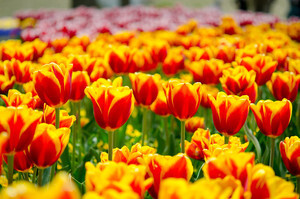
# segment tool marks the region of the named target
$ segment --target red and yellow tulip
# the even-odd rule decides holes
[[[255,117],[256,122],[261,132],[265,135],[274,138],[280,136],[285,130],[288,126],[291,118],[292,110],[292,105],[290,101],[286,99],[281,100],[283,101],[274,101],[274,102],[270,100],[261,100],[256,104],[258,105],[253,104],[249,105]]]
[[[82,71],[75,71],[77,72],[73,72],[72,76],[72,80],[71,82],[72,86],[71,87],[70,100],[73,101],[79,101],[83,99],[85,95],[84,90],[86,87],[90,85],[90,79],[87,73],[88,72]]]
[[[20,106],[25,105],[30,108],[35,108],[36,106],[36,99],[33,97],[31,92],[27,92],[26,94],[23,94],[17,90],[13,89],[10,89],[8,93],[8,96],[4,95],[1,95],[1,97],[5,103],[5,104],[7,107],[10,106],[16,107]]]
[[[71,91],[72,69],[72,65],[65,66],[64,64],[58,65],[54,63],[50,63],[43,66],[38,70],[33,73],[33,79],[36,91],[39,97],[48,105],[55,108],[61,107],[63,105],[69,100]]]
[[[197,111],[200,104],[201,96],[201,84],[199,83],[192,84],[184,82],[177,80],[170,80],[163,86],[166,98],[167,103],[170,111],[177,119],[181,120],[185,120],[194,116]]]
[[[203,117],[202,117],[195,116],[191,118],[187,120],[186,120],[185,124],[185,128],[187,132],[189,132],[193,133],[199,128],[205,128],[204,119]]]
[[[286,137],[283,142],[282,140],[280,143],[280,150],[282,158],[283,161],[288,171],[293,175],[299,177],[300,175],[300,161],[299,163],[300,155],[300,140],[298,136],[293,136],[291,137]]]
[[[159,89],[160,75],[158,74],[153,75],[149,75],[144,73],[136,73],[132,74],[132,72],[129,76],[132,86],[133,94],[137,103],[138,104],[144,106],[148,106],[152,104],[155,100],[157,97]]]
[[[0,115],[2,115],[0,118],[0,132],[6,132],[9,138],[3,147],[3,152],[6,154],[13,154],[17,152],[25,150],[32,141],[35,134],[36,128],[42,116],[42,112],[31,110],[33,109],[21,106],[19,107],[0,107]]]
[[[44,168],[48,167],[52,165],[58,160],[60,156],[63,152],[69,141],[70,133],[70,129],[65,127],[57,129],[52,124],[48,124],[42,123],[37,126],[35,134],[33,139],[28,149],[28,154],[34,165],[39,168]]]
[[[223,88],[227,94],[242,96],[243,95],[248,95],[251,102],[255,103],[257,96],[257,84],[255,83],[255,79],[256,73],[253,71],[248,71],[245,67],[241,66],[237,66],[239,67],[231,68],[227,69],[223,71],[223,75],[220,79]]]
[[[282,72],[276,72],[272,75],[271,79],[267,84],[267,85],[269,89],[277,100],[282,100],[284,97],[292,102],[296,99],[300,82],[300,75],[295,75],[294,73],[285,71],[287,72],[280,73]]]
[[[214,124],[217,130],[224,135],[227,136],[233,135],[237,133],[241,129],[245,122],[247,118],[249,110],[250,104],[249,97],[245,95],[240,97],[232,95],[227,95],[223,92],[219,92],[216,99],[214,97],[210,96],[209,96],[212,112]]]

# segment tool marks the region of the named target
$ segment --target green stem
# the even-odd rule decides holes
[[[297,186],[296,184],[297,188],[296,189],[298,190],[296,190],[299,195],[300,193],[300,177],[298,175],[297,180]]]
[[[113,146],[114,140],[113,142],[114,136],[114,131],[108,131],[108,143],[109,147],[108,152],[108,160],[111,161],[112,161],[113,155]]]
[[[59,128],[60,118],[60,108],[55,108],[55,124],[57,130]],[[52,180],[55,174],[56,170],[56,163],[54,163],[51,168],[50,178],[50,182]]]
[[[184,153],[185,153],[185,121],[181,121],[181,152]]]
[[[169,151],[170,147],[170,136],[168,126],[168,117],[164,117],[163,119],[165,132],[166,138],[166,147]]]
[[[14,168],[13,170],[14,164],[14,155],[10,154],[11,155],[7,155],[8,169],[7,177],[8,181],[8,185],[12,184],[13,180],[13,172]]]
[[[77,139],[78,139],[77,143],[79,143],[79,162],[81,162],[82,158],[81,154],[82,152],[82,147],[81,149],[82,144],[82,140],[81,125],[81,114],[80,116],[81,108],[81,103],[80,101],[76,103],[77,107],[77,118],[76,122],[77,132]]]
[[[199,169],[197,176],[195,180],[198,180],[200,177],[202,170],[203,166],[205,165],[205,161],[203,161],[201,167]]]
[[[244,126],[244,130],[247,137],[253,144],[256,150],[257,156],[257,161],[260,162],[261,160],[261,148],[259,142],[252,132],[248,127],[247,122],[245,122]]]
[[[76,147],[76,143],[77,131],[76,124],[77,123],[73,124],[72,129],[72,143],[73,147],[72,154],[72,159],[71,170],[73,174],[75,170],[75,161]],[[73,107],[73,114],[75,114],[77,116],[76,114],[77,114],[76,108],[77,108],[74,102],[71,103]],[[77,121],[77,117],[76,118]]]
[[[145,107],[143,110],[143,114],[142,129],[142,146],[144,146],[147,133],[147,110]]]
[[[25,174],[24,172],[24,179],[25,181],[29,181],[29,176],[27,171]]]
[[[258,86],[258,91],[257,102],[260,100],[262,100],[262,92],[263,94],[262,90],[262,86]]]
[[[224,144],[228,144],[229,142],[229,136],[224,136]]]
[[[42,186],[42,182],[43,174],[44,169],[38,169],[38,186]]]
[[[270,154],[270,159],[269,166],[273,168],[274,161],[275,149],[275,138],[271,138],[271,146],[270,151],[271,149]]]
[[[37,167],[34,167],[34,170],[32,178],[32,183],[34,184],[36,180],[37,171]]]

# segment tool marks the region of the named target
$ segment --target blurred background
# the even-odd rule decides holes
[[[125,5],[147,5],[161,7],[169,6],[173,6],[179,4],[189,7],[194,7],[196,8],[208,6],[216,6],[220,8],[223,12],[229,13],[234,11],[238,9],[244,9],[254,11],[258,11],[270,13],[275,15],[283,19],[287,17],[292,8],[294,10],[291,12],[298,12],[299,6],[299,0],[186,0],[182,1],[178,0],[0,0],[0,17],[8,16],[12,16],[16,11],[26,9],[53,8],[58,8],[63,9],[75,7],[82,5],[99,7],[100,8],[105,7],[109,7]]]

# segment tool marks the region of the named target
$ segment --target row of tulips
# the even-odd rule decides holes
[[[9,41],[0,43],[0,83],[3,101],[6,107],[1,107],[0,130],[1,155],[6,163],[3,169],[10,186],[16,178],[16,170],[19,177],[41,186],[53,180],[48,188],[35,188],[26,182],[25,191],[18,191],[21,185],[16,184],[3,190],[0,194],[7,198],[44,195],[45,190],[56,190],[60,197],[80,198],[77,188],[66,182],[72,178],[86,198],[137,198],[150,197],[148,193],[154,198],[177,198],[191,197],[192,190],[199,189],[199,197],[207,198],[209,193],[216,193],[215,198],[298,198],[293,184],[275,175],[285,177],[286,169],[300,181],[299,149],[300,139],[296,136],[300,130],[299,76],[299,45],[288,36],[286,26],[278,24],[274,30],[267,25],[248,27],[244,30],[236,24],[232,18],[226,18],[220,26],[215,28],[202,28],[191,22],[180,27],[186,34],[167,31],[137,33],[125,32],[114,35],[102,34],[92,43],[88,37],[61,38],[50,45],[37,39],[31,42]],[[58,171],[70,172],[69,178],[57,177],[66,186],[56,187],[54,177]],[[124,133],[126,124],[138,132]],[[282,168],[279,151],[286,168]],[[255,162],[268,163],[270,167]],[[190,184],[186,181],[198,181]]]

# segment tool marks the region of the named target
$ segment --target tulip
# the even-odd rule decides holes
[[[217,59],[223,60],[225,64],[226,63],[230,63],[235,60],[235,52],[236,48],[234,46],[230,46],[222,45],[217,48],[213,48],[214,55],[216,56],[213,56]]]
[[[99,126],[104,129],[108,131],[109,137],[109,160],[112,160],[113,136],[113,131],[121,127],[127,121],[130,116],[132,112],[134,107],[134,103],[132,94],[132,90],[127,87],[115,87],[108,85],[103,84],[98,86],[97,87],[97,83],[95,83],[85,89],[85,92],[88,98],[92,100],[94,112],[95,119]]]
[[[76,36],[72,37],[69,41],[69,42],[68,46],[72,46],[76,47],[77,46],[81,46],[84,51],[86,51],[87,48],[90,43],[90,38],[87,36],[85,35],[80,37]]]
[[[56,121],[56,118],[55,109],[45,104],[44,103],[43,115],[41,119],[41,123],[43,123],[55,125]],[[60,110],[59,115],[60,113],[59,120],[59,128],[64,128],[62,127],[70,128],[75,121],[76,119],[74,115],[71,115],[69,116],[68,112],[64,110]]]
[[[26,172],[30,169],[32,168],[33,164],[29,157],[28,156],[26,151],[27,149],[26,150],[18,152],[15,153],[14,158],[14,170],[21,172]],[[7,157],[8,156],[4,155],[4,159],[7,164]]]
[[[253,58],[249,57],[245,57],[241,59],[238,63],[243,66],[249,71],[254,70],[256,73],[256,78],[255,80],[258,85],[259,86],[264,85],[267,81],[271,79],[272,74],[275,70],[277,66],[277,62],[272,60],[272,58],[268,56],[260,55],[255,55]]]
[[[289,59],[287,63],[289,63],[286,65],[288,65],[287,67],[288,71],[295,73],[297,75],[299,75],[300,73],[300,59]]]
[[[282,72],[284,73],[278,72],[274,72],[271,79],[267,84],[267,85],[269,89],[272,93],[274,97],[278,100],[282,100],[284,97],[292,102],[296,99],[300,82],[300,75],[295,75],[294,73],[290,72]]]
[[[212,109],[213,121],[215,126],[218,131],[227,137],[235,134],[238,133],[244,124],[247,118],[250,104],[249,97],[244,95],[240,97],[231,95],[227,95],[223,92],[219,92],[216,99],[211,96],[209,96],[211,108]]]
[[[140,163],[140,159],[143,159],[145,155],[146,156],[150,154],[154,154],[156,151],[157,150],[153,148],[148,146],[141,146],[141,144],[137,143],[131,147],[131,150],[128,149],[127,146],[123,146],[121,149],[115,148],[113,151],[113,157],[112,161],[117,162],[123,162],[129,165],[132,164],[139,165]],[[100,158],[101,156],[101,162],[108,162],[108,154],[104,152],[102,152]]]
[[[141,165],[127,165],[122,162],[118,163],[112,162],[102,163],[98,163],[97,166],[91,165],[93,164],[87,161],[86,165],[86,174],[85,178],[86,186],[86,192],[95,192],[99,195],[106,195],[106,192],[115,191],[126,193],[131,192],[135,193],[141,198],[143,197],[145,192],[152,184],[152,178],[146,179],[146,170],[145,166]]]
[[[60,156],[63,152],[69,141],[70,131],[70,129],[65,127],[57,129],[52,125],[43,123],[38,125],[33,139],[28,149],[28,154],[34,165],[41,169],[43,169],[52,165],[58,160]]]
[[[290,101],[286,99],[279,101],[264,100],[260,100],[257,104],[258,105],[253,104],[249,105],[255,117],[258,126],[260,130],[263,134],[272,138],[275,138],[281,135],[288,126],[291,118],[292,110],[292,105]]]
[[[156,63],[163,62],[167,56],[167,51],[169,47],[168,43],[166,41],[162,40],[150,40],[146,43],[146,47],[145,48],[151,53],[153,61]]]
[[[71,82],[72,86],[71,87],[70,100],[73,101],[77,102],[83,99],[85,95],[84,93],[84,89],[90,84],[90,79],[87,73],[88,72],[82,71],[75,71],[77,72],[73,72],[72,76],[72,80]]]
[[[199,117],[195,116],[191,118],[187,120],[186,119],[185,128],[187,132],[189,132],[193,133],[199,128],[205,128],[204,122],[204,118],[203,117]]]
[[[205,108],[205,110],[209,108],[211,108],[210,105],[209,100],[209,96],[211,96],[215,98],[216,98],[219,92],[219,89],[217,87],[205,84],[202,84],[201,88],[202,92],[201,100],[200,105]]]
[[[31,69],[32,65],[31,62],[20,62],[19,60],[13,59],[10,61],[5,61],[4,64],[6,67],[11,69],[13,74],[14,75],[16,79],[16,83],[21,84],[29,82],[31,79]]]
[[[30,45],[32,45],[33,51],[33,60],[36,60],[34,61],[38,60],[38,58],[42,57],[48,45],[47,43],[40,40],[41,39],[36,39],[32,42],[30,42]]]
[[[58,65],[54,63],[50,63],[45,65],[40,69],[33,73],[33,79],[36,91],[39,97],[48,105],[55,108],[59,108],[63,105],[69,100],[71,91],[72,65],[66,66],[63,64]]]
[[[220,156],[217,158],[214,157],[209,159],[204,166],[203,169],[204,174],[206,178],[211,179],[215,179],[219,178],[223,179],[227,176],[231,176],[240,181],[243,186],[247,185],[247,168],[250,166],[254,165],[254,163],[255,157],[253,153],[225,153],[224,155]]]
[[[201,179],[193,183],[189,183],[182,179],[170,178],[162,181],[159,194],[157,199],[174,198],[183,199],[206,198],[214,199],[225,198],[243,198],[244,194],[244,191],[240,181],[236,180],[230,176],[223,179],[215,179],[211,180],[205,179]]]
[[[162,70],[165,75],[170,76],[177,74],[179,70],[185,69],[184,68],[184,57],[181,49],[180,49],[174,48],[176,49],[171,49],[169,50],[167,55],[163,62],[162,66]]]
[[[3,146],[5,143],[6,141],[7,143],[8,137],[8,136],[6,132],[2,132],[1,134],[0,132],[0,157],[2,157],[3,153]],[[2,169],[2,160],[0,163],[0,172],[3,172],[1,171]]]
[[[296,199],[298,198],[298,194],[294,193],[294,186],[292,182],[285,181],[285,180],[275,175],[275,173],[271,167],[266,166],[262,164],[256,164],[258,165],[248,167],[248,182],[245,188],[246,189],[246,193],[251,193],[251,197],[254,198],[263,198],[261,199],[277,198]]]
[[[198,130],[194,132],[191,142],[185,141],[186,143],[185,151],[188,157],[198,160],[202,160],[204,157],[203,150],[208,148],[210,136],[210,134],[209,130],[199,129]]]
[[[89,76],[92,83],[93,82],[94,82],[100,78],[104,78],[107,79],[112,77],[113,73],[112,69],[109,67],[108,63],[103,60],[98,60],[95,65],[92,72],[91,72]]]
[[[14,89],[10,89],[8,93],[8,96],[2,95],[0,95],[7,107],[10,106],[18,107],[19,106],[25,105],[30,108],[35,108],[36,106],[36,99],[33,97],[31,92],[29,92],[25,94],[20,93],[19,91]]]
[[[203,60],[209,60],[213,58],[213,53],[211,49],[209,48],[192,47],[190,48],[184,52],[185,55],[191,62]]]
[[[155,114],[165,117],[170,115],[170,111],[168,106],[167,104],[166,97],[163,91],[161,90],[159,90],[156,100],[150,105],[151,112],[152,110]]]
[[[153,185],[150,187],[149,192],[152,197],[157,198],[157,197],[158,192],[159,194],[161,181],[168,178],[181,178],[187,181],[189,181],[192,175],[193,171],[193,167],[191,162],[189,158],[182,154],[179,154],[175,156],[163,156],[156,154],[152,155],[148,155],[145,159],[145,163],[149,172],[150,176],[154,177],[153,178]]]
[[[64,37],[57,39],[52,39],[54,40],[50,41],[50,45],[54,50],[57,53],[63,52],[61,51],[65,48],[63,47],[66,47],[69,41],[69,39],[65,37]]]
[[[35,102],[35,107],[33,108],[39,109],[43,109],[44,105],[44,103],[39,97],[36,91],[35,90],[33,81],[31,81],[25,84],[23,84],[23,88],[26,93],[32,93],[32,97],[34,98]]]
[[[251,106],[250,107],[255,117],[256,122],[261,132],[265,135],[271,138],[271,146],[270,161],[269,163],[271,167],[273,166],[275,145],[275,138],[281,135],[285,130],[288,126],[291,118],[292,110],[292,105],[290,101],[286,99],[281,100],[283,101],[276,101],[274,102],[270,100],[264,100],[266,101],[261,100],[256,104],[258,105],[251,104]]]
[[[152,104],[155,100],[158,94],[158,90],[159,90],[158,84],[160,80],[160,74],[150,75],[143,73],[138,73],[132,74],[132,72],[129,76],[132,86],[134,96],[137,103],[143,106],[148,106]]]
[[[248,95],[251,102],[253,103],[256,101],[257,95],[257,84],[255,83],[255,79],[256,73],[253,71],[249,71],[245,68],[241,66],[236,67],[228,69],[223,71],[223,75],[220,79],[223,88],[227,94],[242,96],[243,95]]]
[[[297,177],[298,180],[300,176],[300,164],[298,160],[300,155],[299,150],[300,152],[300,140],[298,136],[293,136],[291,137],[286,137],[283,142],[282,140],[280,143],[280,150],[282,158],[283,161],[288,171],[293,175]],[[299,180],[296,182],[299,183]],[[300,186],[298,183],[297,186]]]
[[[194,81],[203,83],[204,84],[217,84],[219,83],[219,79],[222,75],[223,70],[230,68],[230,65],[228,64],[223,64],[225,63],[221,60],[213,59],[209,60],[201,60],[196,62],[192,62],[188,67],[188,70],[193,74],[194,80]]]
[[[111,52],[109,53],[108,60],[109,65],[114,72],[115,73],[119,74],[131,72],[136,72],[134,71],[129,71],[128,68],[129,62],[132,56],[132,52],[130,48],[127,46],[120,46],[112,48]]]
[[[91,74],[94,68],[98,61],[96,58],[93,58],[87,55],[74,55],[67,61],[70,62],[68,63],[73,65],[73,72],[81,71],[85,71],[89,74]]]
[[[13,88],[14,84],[16,79],[14,75],[13,77],[12,71],[11,73],[5,65],[0,63],[0,94],[5,94],[7,93],[9,89]]]
[[[178,81],[180,80],[168,80],[170,81],[166,83],[163,88],[165,93],[167,103],[170,111],[175,117],[181,121],[181,152],[184,153],[185,149],[185,145],[184,147],[185,141],[185,120],[186,120],[194,116],[198,109],[200,104],[201,96],[201,85],[200,83],[196,83],[193,85],[189,83]]]
[[[8,184],[11,184],[13,180],[13,176],[14,154],[18,152],[25,150],[32,141],[35,133],[36,128],[42,115],[42,112],[35,111],[26,107],[21,106],[19,107],[7,107],[9,108],[0,107],[0,113],[3,117],[0,117],[0,132],[7,132],[9,137],[3,146],[3,154],[7,154],[8,170]]]

